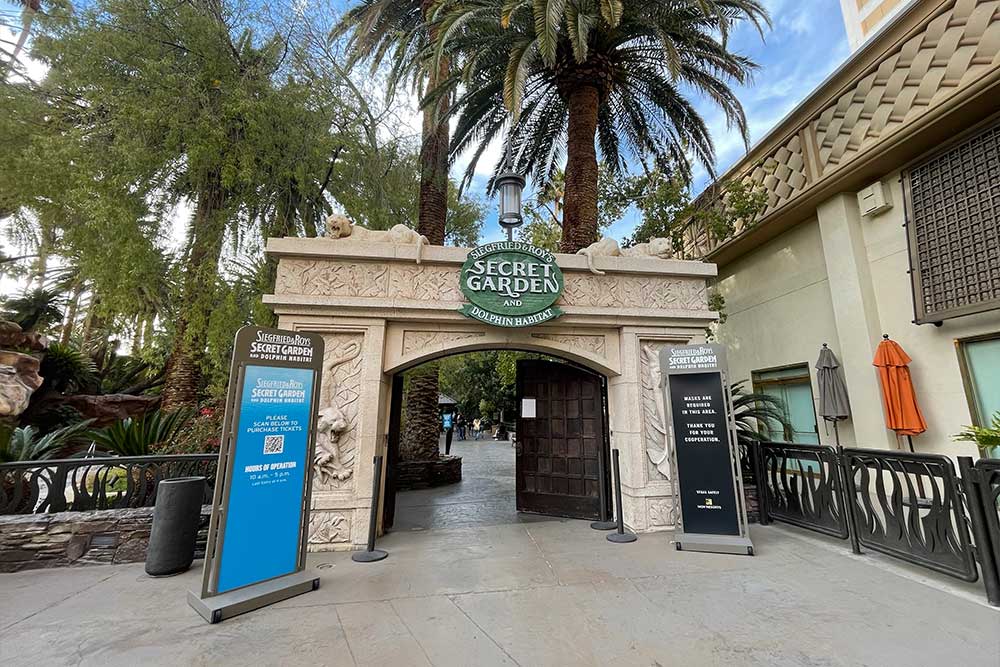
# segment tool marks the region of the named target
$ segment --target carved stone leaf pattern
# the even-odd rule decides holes
[[[648,460],[647,468],[651,479],[671,479],[672,463],[671,458],[672,454],[667,433],[667,423],[663,395],[660,384],[662,378],[659,363],[659,352],[668,344],[663,342],[648,342],[641,343],[640,354],[641,399],[643,418],[642,436]]]
[[[345,488],[351,484],[357,450],[362,361],[361,351],[364,335],[360,333],[337,333],[324,335],[325,351],[324,357],[321,400],[319,406],[320,412],[332,405],[337,405],[347,424],[337,441],[338,455],[335,465],[338,470],[331,470],[326,476],[317,471],[313,489],[324,490]]]
[[[386,297],[388,266],[373,262],[340,262],[297,259],[284,259],[280,262],[275,290],[276,294],[295,294],[323,296]]]
[[[532,337],[551,341],[562,344],[568,347],[575,348],[588,352],[598,356],[605,356],[605,338],[601,335],[580,335],[558,334],[532,334]]]
[[[660,499],[650,499],[648,506],[648,515],[652,526],[662,527],[669,526],[675,526],[677,523],[677,513],[676,508],[672,500],[668,498],[662,498]]]
[[[460,290],[460,267],[406,264],[407,265],[393,265],[390,272],[389,295],[396,298],[429,301],[462,302],[466,299]]]
[[[436,347],[442,345],[483,337],[486,333],[480,332],[422,331],[405,331],[403,336],[402,353],[406,355],[412,352]]]
[[[319,511],[312,511],[309,520],[309,532],[308,543],[312,545],[318,545],[350,542],[350,524],[344,516],[335,512]]]
[[[613,276],[598,276],[582,274],[571,274],[566,276],[564,291],[558,305],[573,305],[599,307],[678,309],[707,310],[707,290],[704,280],[667,277]]]

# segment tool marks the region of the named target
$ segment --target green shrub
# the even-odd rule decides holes
[[[42,460],[51,458],[63,450],[76,446],[82,447],[88,445],[90,441],[90,435],[88,428],[93,420],[88,420],[57,429],[43,436],[39,436],[39,431],[33,425],[14,429],[5,444],[0,445],[0,463],[6,463]]]
[[[169,450],[172,442],[193,414],[192,410],[179,410],[172,413],[165,413],[158,411],[148,413],[138,418],[131,418],[119,421],[105,428],[91,431],[91,436],[97,448],[102,451],[122,456],[144,456]]]

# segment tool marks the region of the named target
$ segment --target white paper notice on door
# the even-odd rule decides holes
[[[522,398],[521,407],[521,418],[536,418],[536,398]]]

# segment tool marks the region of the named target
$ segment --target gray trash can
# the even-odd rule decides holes
[[[193,561],[206,483],[204,476],[167,479],[159,482],[153,516],[153,520],[144,571],[153,576],[166,576],[181,573],[189,569]]]

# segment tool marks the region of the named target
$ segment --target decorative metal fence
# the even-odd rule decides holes
[[[836,451],[829,447],[805,446],[789,444],[766,443],[762,449],[761,471],[759,475],[758,490],[760,502],[766,506],[762,513],[766,512],[769,518],[796,525],[840,538],[848,538],[848,528],[843,509],[841,485]]]
[[[863,547],[967,581],[977,581],[981,573],[990,603],[1000,607],[1000,460],[984,459],[973,465],[969,457],[959,457],[961,477],[956,472],[953,462],[945,456],[881,450],[855,449],[835,449],[824,446],[766,442],[758,444],[755,460],[762,525],[776,520],[846,540],[850,538],[855,554]]]
[[[160,480],[188,476],[205,476],[206,480],[205,502],[210,504],[214,487],[217,462],[217,454],[183,454],[124,457],[76,458],[0,464],[0,515],[63,512],[145,507],[154,505],[157,486]]]

